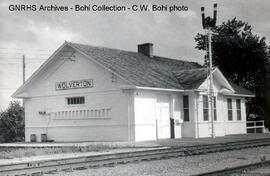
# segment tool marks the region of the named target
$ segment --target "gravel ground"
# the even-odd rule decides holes
[[[144,176],[166,176],[185,175],[189,175],[201,173],[210,171],[223,169],[227,167],[232,167],[251,163],[260,161],[261,156],[265,156],[266,160],[270,160],[270,146],[264,147],[231,151],[224,152],[218,153],[214,153],[206,155],[201,155],[175,158],[171,159],[157,160],[145,162],[134,163],[121,165],[117,165],[114,167],[106,167],[94,168],[84,170],[69,172],[63,172],[55,174],[46,174],[46,176],[56,176],[54,175],[63,176],[133,176],[137,175]]]
[[[259,168],[255,170],[249,171],[246,173],[251,174],[255,174],[253,175],[258,174],[269,174],[270,176],[270,166],[262,168]]]
[[[270,174],[270,168],[269,166],[267,167],[259,168],[254,170],[248,171],[245,173],[232,174],[228,176],[269,176]]]

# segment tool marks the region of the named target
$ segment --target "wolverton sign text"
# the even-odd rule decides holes
[[[73,89],[88,88],[92,88],[93,86],[93,79],[89,79],[85,80],[78,80],[70,81],[56,82],[55,86],[56,90],[64,90]]]

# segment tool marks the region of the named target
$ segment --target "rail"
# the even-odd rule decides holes
[[[268,161],[263,161],[250,164],[239,166],[228,168],[227,168],[220,170],[213,171],[199,174],[191,175],[194,176],[218,176],[235,175],[243,175],[241,174],[250,175],[245,173],[248,171],[249,171],[264,167],[269,167],[270,163],[270,160],[266,160]],[[260,175],[259,172],[258,174],[254,174],[256,175]],[[262,175],[264,175],[263,173]]]
[[[247,124],[247,128],[246,126],[247,130],[247,133],[265,133],[264,121],[262,120],[258,121],[248,121],[246,122]]]
[[[0,175],[21,175],[23,174],[28,175],[32,174],[37,173],[57,172],[67,170],[75,170],[80,168],[99,167],[118,164],[133,162],[153,160],[171,158],[185,156],[197,155],[218,152],[233,150],[266,146],[270,146],[270,138],[266,138],[260,139],[241,141],[224,143],[207,144],[196,146],[175,147],[151,149],[139,151],[131,152],[124,152],[98,155],[90,156],[74,157],[37,161],[23,162],[8,164],[0,164]]]

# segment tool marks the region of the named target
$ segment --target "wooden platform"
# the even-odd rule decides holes
[[[248,140],[267,138],[270,138],[270,134],[243,134],[239,135],[230,135],[222,137],[210,138],[201,138],[197,139],[191,138],[169,139],[162,139],[153,141],[135,142],[80,142],[61,142],[39,143],[41,142],[29,143],[24,142],[18,143],[4,143],[0,144],[0,149],[1,147],[20,148],[25,148],[54,147],[76,147],[74,146],[83,147],[97,145],[109,145],[123,147],[136,147],[141,148],[139,147],[145,148],[173,146],[190,146],[206,144],[224,143],[229,142]]]
[[[162,146],[190,146],[206,144],[210,144],[221,143],[232,142],[248,140],[261,139],[266,138],[270,138],[270,134],[260,134],[256,133],[258,134],[246,134],[232,135],[228,135],[223,137],[209,138],[200,138],[196,139],[192,138],[171,139],[166,139],[162,140],[154,141],[153,142]]]

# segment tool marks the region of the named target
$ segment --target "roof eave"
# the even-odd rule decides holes
[[[168,91],[179,92],[183,92],[186,90],[180,89],[174,89],[162,88],[150,87],[136,86],[135,85],[135,89],[148,90],[163,91]]]
[[[252,98],[253,97],[254,99],[255,95],[245,94],[238,94],[236,93],[232,94],[228,93],[223,93],[223,95],[229,96],[233,96],[246,97],[251,97]]]
[[[65,41],[49,58],[31,75],[26,81],[26,82],[19,87],[11,96],[13,98],[22,98],[18,96],[18,94],[25,90],[26,86],[28,86],[30,82],[34,79],[45,66],[58,54],[68,43],[69,42]]]
[[[221,76],[224,80],[227,85],[229,85],[230,89],[233,91],[235,91],[231,84],[229,82],[220,70],[216,67],[213,71],[213,74],[216,70],[217,71],[219,72]]]

